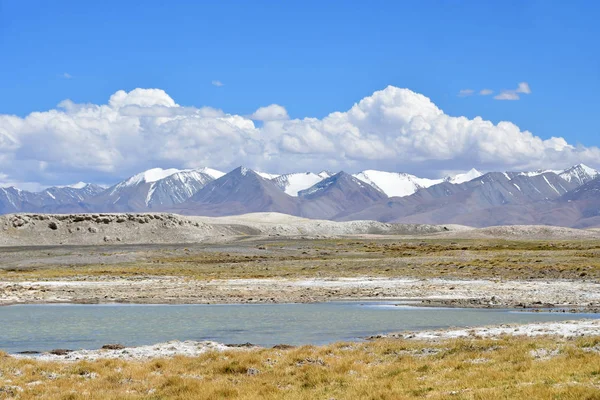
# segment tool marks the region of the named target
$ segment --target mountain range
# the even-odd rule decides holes
[[[307,172],[276,175],[239,167],[228,173],[208,168],[182,170],[154,168],[135,175],[108,188],[92,184],[79,183],[71,186],[52,187],[39,192],[28,192],[12,187],[0,188],[0,213],[36,212],[61,213],[88,212],[132,212],[165,211],[191,215],[219,216],[271,211],[311,218],[338,220],[375,220],[383,222],[450,224],[461,224],[480,227],[485,226],[513,224],[540,224],[576,227],[600,227],[600,172],[582,164],[563,170],[544,170],[521,172],[489,172],[484,174],[474,169],[467,172],[440,179],[421,178],[407,173],[366,170],[353,175],[343,172]]]

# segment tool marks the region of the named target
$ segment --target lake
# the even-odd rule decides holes
[[[18,305],[0,307],[0,350],[10,353],[35,350],[45,351],[57,348],[76,349],[96,349],[107,343],[118,343],[128,346],[145,345],[174,340],[212,340],[224,343],[250,343],[266,346],[284,343],[293,345],[330,343],[337,341],[354,341],[370,335],[400,331],[488,325],[492,324],[555,321],[584,318],[600,318],[599,314],[542,313],[492,309],[426,308],[397,306],[392,302],[333,302],[310,304],[250,304],[204,305],[127,305],[123,304],[77,305],[72,304]]]

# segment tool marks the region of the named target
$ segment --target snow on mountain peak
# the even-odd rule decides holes
[[[90,183],[82,182],[78,182],[70,185],[57,186],[53,186],[60,189],[61,188],[81,189],[82,189],[88,186],[89,184]]]
[[[458,174],[453,177],[449,177],[448,176],[447,181],[453,184],[459,184],[467,182],[477,178],[483,175],[483,174],[474,168],[473,168],[467,172],[462,174]]]
[[[198,172],[203,173],[210,176],[215,179],[217,179],[225,175],[225,173],[221,171],[206,167],[202,167],[204,168],[197,169]]]
[[[260,176],[265,179],[270,180],[274,179],[280,176],[281,175],[266,173],[265,172],[253,171]]]
[[[528,172],[523,172],[519,174],[531,177],[551,172],[559,176],[569,182],[575,182],[581,185],[599,176],[600,176],[600,172],[584,164],[580,164],[561,170],[540,170]]]
[[[329,171],[325,170],[322,171],[317,174],[317,175],[323,179],[325,179],[331,177],[331,176],[336,175],[335,174]]]
[[[306,172],[304,173],[294,173],[282,175],[273,179],[274,184],[275,183],[290,196],[297,197],[299,191],[307,189],[311,187],[324,179],[319,175],[315,174],[311,172]]]
[[[80,182],[70,185],[67,186],[67,187],[75,189],[82,189],[89,185],[87,184],[89,183],[81,182],[80,180]]]
[[[151,183],[165,178],[176,173],[181,172],[180,170],[172,168],[171,169],[153,168],[140,173],[133,176],[128,179],[124,184],[126,186],[133,186],[142,183]]]
[[[584,164],[579,164],[562,171],[555,172],[562,178],[570,182],[575,182],[581,185],[600,176],[600,172]]]
[[[405,173],[389,172],[373,170],[366,170],[352,176],[376,188],[390,197],[399,197],[408,196],[414,193],[419,189],[428,187],[443,182],[443,179],[433,179],[421,178]]]
[[[594,177],[600,175],[600,173],[599,171],[584,164],[579,164],[575,166],[571,169],[575,169],[577,168],[583,171],[583,172],[591,177]]]

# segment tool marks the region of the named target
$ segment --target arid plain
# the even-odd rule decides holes
[[[402,305],[534,309],[543,312],[598,312],[600,308],[600,231],[531,226],[476,229],[458,226],[399,225],[364,222],[338,223],[267,214],[225,218],[180,217],[168,214],[64,216],[31,215],[1,216],[3,249],[0,253],[0,304],[90,303],[201,304],[230,303],[304,303],[349,300],[390,300]],[[293,348],[225,348],[217,344],[199,345],[197,354],[179,353],[174,360],[158,351],[135,359],[108,360],[100,355],[123,350],[100,350],[91,358],[58,357],[46,362],[34,357],[3,356],[0,366],[0,398],[359,398],[447,398],[502,398],[527,396],[533,398],[595,398],[599,397],[600,324],[593,320],[575,322],[569,331],[566,323],[506,329],[486,328],[453,334],[451,329],[439,332],[384,335],[367,342]],[[101,387],[109,388],[100,395],[96,391]]]

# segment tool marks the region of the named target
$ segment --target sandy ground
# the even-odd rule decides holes
[[[600,284],[592,281],[551,280],[547,281],[487,280],[413,279],[377,278],[285,279],[240,279],[224,280],[218,279],[206,281],[172,277],[141,277],[124,279],[112,278],[75,280],[0,282],[0,305],[24,303],[168,303],[280,303],[297,302],[302,303],[338,300],[398,300],[421,305],[471,307],[548,307],[557,306],[597,312],[600,308]]]

